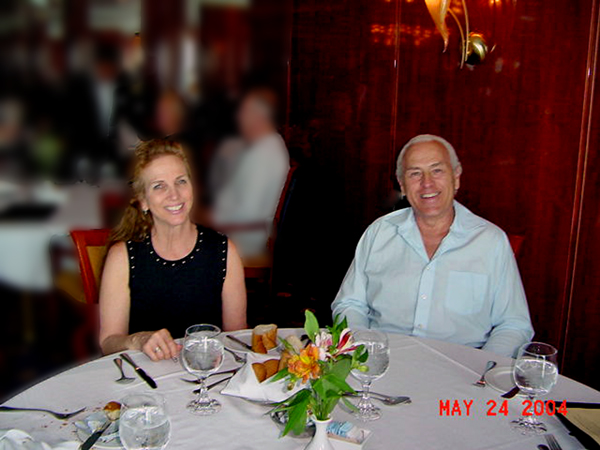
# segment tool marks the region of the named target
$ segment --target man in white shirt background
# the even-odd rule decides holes
[[[280,195],[285,183],[289,167],[289,155],[283,139],[277,132],[275,124],[276,100],[274,93],[267,89],[256,89],[248,92],[243,99],[237,112],[237,121],[239,130],[245,149],[236,153],[236,157],[231,160],[216,162],[216,165],[227,164],[227,168],[221,170],[228,174],[214,193],[212,219],[216,228],[224,230],[236,245],[241,255],[245,257],[256,256],[265,252],[268,238]],[[217,159],[224,155],[216,154]]]
[[[462,169],[454,148],[445,140],[437,136],[421,135],[410,140],[401,151],[397,164],[397,175],[403,194],[407,196],[411,207],[381,217],[368,227],[358,244],[354,258],[332,307],[334,315],[345,315],[351,327],[369,328],[443,340],[486,349],[507,356],[513,356],[519,346],[531,339],[533,334],[527,303],[516,262],[506,234],[498,227],[474,214],[453,199],[459,187]]]

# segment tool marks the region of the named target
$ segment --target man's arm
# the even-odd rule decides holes
[[[366,274],[366,270],[373,241],[379,228],[378,224],[374,224],[369,227],[360,239],[355,252],[355,256],[343,281],[339,291],[332,305],[333,317],[338,315],[345,316],[348,322],[349,327],[354,328],[369,328],[369,307],[366,296],[368,281]]]
[[[491,317],[493,328],[489,337],[482,349],[506,356],[514,357],[519,347],[532,339],[534,332],[530,319],[528,305],[516,261],[507,237],[503,234],[503,239],[498,248],[496,272],[494,277],[497,285],[495,289]]]

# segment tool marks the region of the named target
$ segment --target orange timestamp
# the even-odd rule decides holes
[[[567,404],[565,399],[559,403],[552,400],[534,400],[526,399],[522,401],[522,416],[539,416],[546,415],[553,416],[559,413],[563,415],[567,415]],[[447,399],[443,400],[439,400],[439,415],[452,417],[471,416],[473,403],[473,399],[465,399],[461,400],[455,399]],[[486,402],[487,409],[486,416],[508,416],[508,400],[498,401],[491,399]]]

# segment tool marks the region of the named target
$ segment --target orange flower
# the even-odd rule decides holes
[[[318,362],[319,360],[319,349],[315,345],[311,344],[306,347],[307,348],[302,349],[299,355],[292,356],[288,362],[288,371],[292,374],[303,380],[304,384],[310,379],[318,379],[321,370]]]

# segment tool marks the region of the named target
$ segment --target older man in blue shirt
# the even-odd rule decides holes
[[[397,164],[397,176],[403,193],[412,207],[380,217],[366,230],[357,247],[355,256],[332,307],[334,315],[345,315],[351,327],[369,328],[443,340],[485,349],[502,355],[513,356],[521,344],[531,340],[533,333],[526,299],[516,262],[506,234],[495,225],[477,216],[453,199],[459,187],[462,169],[454,148],[443,138],[431,135],[420,135],[410,140],[401,151]]]

